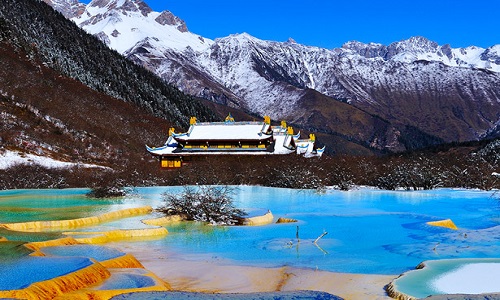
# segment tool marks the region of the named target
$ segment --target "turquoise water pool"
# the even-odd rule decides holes
[[[49,220],[73,219],[91,216],[111,211],[114,206],[122,204],[123,200],[118,198],[114,199],[94,199],[84,196],[90,190],[86,189],[68,189],[60,190],[42,189],[40,190],[14,190],[0,191],[0,222],[3,223]]]
[[[47,280],[73,272],[92,265],[93,263],[89,258],[81,257],[36,257],[27,256],[14,260],[0,260],[0,290],[13,290],[26,288],[31,284],[37,282]]]
[[[155,286],[156,282],[150,277],[145,276],[139,273],[142,271],[140,269],[134,270],[136,269],[132,269],[128,272],[136,272],[134,273],[125,273],[113,274],[110,278],[106,280],[106,282],[98,287],[99,290],[105,290],[128,289],[132,289],[148,287]]]
[[[133,242],[138,246],[166,253],[180,253],[192,259],[219,259],[238,264],[270,267],[287,265],[341,272],[378,274],[398,274],[414,268],[422,261],[447,258],[488,258],[500,256],[500,229],[500,202],[492,192],[464,190],[442,189],[430,191],[383,191],[371,189],[360,189],[346,192],[331,190],[321,193],[311,191],[245,186],[235,188],[234,200],[238,207],[254,211],[270,209],[276,218],[283,217],[298,219],[298,223],[276,224],[254,227],[215,227],[193,222],[167,226],[170,234],[162,239]],[[0,191],[0,208],[8,208],[8,212],[0,211],[0,222],[22,221],[57,218],[62,219],[91,215],[129,207],[148,205],[155,207],[162,205],[162,193],[181,191],[180,187],[137,188],[126,198],[107,200],[89,199],[85,197],[86,189]],[[141,228],[140,218],[134,217],[99,225],[99,228]],[[439,220],[451,218],[460,229],[456,231],[444,228],[429,226],[426,222]],[[35,239],[45,234],[24,234],[1,231],[1,235],[19,239]],[[328,233],[315,244],[314,240],[324,232]],[[296,238],[298,225],[300,243]],[[51,238],[58,233],[51,233]]]
[[[311,191],[244,186],[237,189],[235,198],[238,207],[271,209],[275,217],[285,217],[297,219],[299,223],[277,224],[255,227],[214,227],[191,223],[185,223],[167,227],[170,233],[166,239],[148,242],[148,247],[165,252],[171,251],[197,257],[228,259],[240,264],[267,266],[280,266],[285,265],[312,268],[338,272],[381,274],[398,274],[414,268],[422,261],[446,258],[479,258],[500,256],[499,201],[491,192],[447,189],[428,191],[385,191],[366,189],[345,192],[332,190],[322,194]],[[439,220],[451,218],[460,229],[454,230],[427,225],[426,222]],[[168,189],[152,188],[141,190],[144,197],[160,197],[161,192]],[[316,245],[312,242],[324,232],[328,232]],[[298,225],[300,243],[295,239]]]
[[[402,292],[415,298],[424,298],[430,295],[449,294],[467,294],[496,293],[500,292],[500,287],[498,283],[498,276],[500,273],[500,258],[484,258],[480,259],[447,259],[425,262],[425,268],[417,270],[413,270],[396,279],[393,283],[398,291]]]
[[[79,244],[77,245],[56,246],[50,247],[44,247],[40,250],[45,254],[49,256],[70,257],[84,256],[95,260],[100,262],[116,258],[126,254],[114,248],[105,247],[97,245],[91,245]]]

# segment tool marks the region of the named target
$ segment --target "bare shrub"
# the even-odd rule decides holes
[[[234,206],[232,197],[234,190],[227,186],[202,186],[198,187],[184,186],[183,192],[179,194],[165,193],[163,197],[166,205],[158,210],[168,215],[179,214],[185,216],[187,220],[207,222],[213,225],[233,225],[239,222],[245,214],[244,210],[239,209]]]
[[[90,192],[86,194],[87,197],[96,198],[106,198],[121,197],[125,195],[125,193],[123,189],[119,187],[111,186],[108,186],[104,187],[97,187],[93,188]]]

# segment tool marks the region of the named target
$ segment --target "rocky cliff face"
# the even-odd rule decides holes
[[[158,12],[154,12],[143,0],[93,0],[86,7],[84,13],[80,14],[75,14],[71,19],[88,32],[97,36],[111,48],[116,50],[121,53],[128,51],[138,43],[147,41],[149,39],[161,41],[161,48],[157,51],[160,52],[164,49],[173,49],[177,51],[184,51],[188,46],[193,49],[198,50],[208,47],[211,41],[189,32],[184,21],[179,18],[168,11]],[[72,0],[46,0],[49,1],[74,1]],[[61,6],[52,6],[57,10]]]
[[[46,3],[51,6],[55,9],[60,12],[67,18],[72,18],[80,16],[84,12],[86,8],[85,4],[80,3],[78,0],[42,0]]]
[[[84,29],[101,37],[107,44],[138,64],[143,65],[187,93],[259,115],[269,115],[275,120],[284,119],[306,128],[314,127],[378,149],[397,151],[444,141],[462,141],[480,139],[500,121],[500,44],[486,49],[473,46],[456,49],[430,41],[422,37],[415,37],[388,45],[348,42],[340,48],[331,50],[297,44],[292,40],[285,42],[263,41],[244,33],[233,35],[213,41],[189,32],[182,21],[168,12],[152,12],[143,1],[119,0],[94,0],[87,7],[85,13],[72,18]],[[384,126],[373,126],[372,118],[380,119]],[[348,117],[362,122],[346,122]],[[314,119],[322,120],[321,127]]]

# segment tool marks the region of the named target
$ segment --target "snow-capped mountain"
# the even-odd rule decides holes
[[[261,115],[269,115],[274,119],[283,119],[307,127],[328,128],[327,132],[338,132],[337,128],[346,122],[360,132],[342,132],[347,138],[382,149],[402,150],[409,147],[404,141],[411,140],[404,128],[445,141],[462,141],[482,138],[500,119],[500,44],[486,49],[478,47],[452,48],[448,45],[441,46],[423,37],[415,37],[387,45],[371,43],[349,42],[336,49],[326,49],[298,44],[291,40],[285,42],[263,41],[245,33],[232,35],[212,41],[188,31],[185,23],[169,12],[154,12],[142,0],[92,0],[81,14],[77,9],[72,20],[133,61],[149,69],[187,93]],[[393,125],[376,131],[365,126],[373,126],[372,117],[378,117]],[[51,0],[52,2],[67,3],[74,7],[74,0]],[[315,102],[310,99],[318,99],[312,89],[327,97]],[[360,108],[366,115],[353,120],[353,116],[361,112],[354,109]],[[350,104],[352,110],[344,110],[341,102]],[[327,112],[328,108],[334,107],[337,112]],[[52,4],[55,9],[66,6]]]
[[[498,72],[500,72],[500,45],[496,45],[486,49],[478,47],[472,46],[465,48],[452,48],[448,45],[439,46],[438,44],[423,37],[413,37],[409,39],[393,43],[388,46],[373,43],[367,44],[354,41],[343,44],[342,49],[350,50],[366,58],[381,58],[386,61],[390,60],[411,63],[419,60],[439,62],[449,66],[476,68],[480,68]]]
[[[159,41],[167,48],[182,51],[189,47],[195,50],[200,51],[210,46],[213,42],[198,35],[189,32],[184,21],[175,16],[170,11],[155,12],[144,2],[140,0],[135,1],[129,0],[94,0],[86,6],[85,12],[73,16],[72,20],[88,32],[97,36],[111,48],[123,53],[131,48],[136,44],[148,39]],[[51,0],[62,2],[63,0]],[[56,9],[61,6],[53,6]],[[65,0],[71,2],[76,0]]]
[[[202,78],[208,78],[231,93],[222,93],[242,108],[261,115],[268,114],[275,119],[285,119],[305,125],[307,112],[302,104],[306,89],[313,89],[325,95],[348,103],[392,122],[410,125],[446,141],[461,141],[480,138],[500,118],[500,76],[496,72],[478,68],[477,60],[486,66],[486,61],[480,59],[487,53],[494,53],[495,47],[480,51],[471,47],[464,49],[451,49],[449,56],[444,55],[447,49],[423,38],[414,38],[385,47],[348,42],[343,48],[331,50],[301,45],[290,41],[284,43],[260,40],[244,33],[218,39],[208,48],[200,52],[186,51],[179,53],[173,58],[157,61],[150,56],[157,47],[142,46],[127,52],[127,56],[153,70],[169,82],[173,82],[186,92],[203,97],[207,90],[207,84],[192,82]],[[497,70],[499,65],[495,64],[495,55],[490,55],[489,60],[491,69]],[[220,89],[211,89],[212,94],[221,94]],[[196,70],[197,75],[185,76],[192,73]],[[339,105],[332,101],[330,105]]]

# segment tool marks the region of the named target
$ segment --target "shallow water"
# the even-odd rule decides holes
[[[45,254],[49,256],[71,257],[80,256],[84,256],[95,260],[100,262],[103,261],[123,256],[125,253],[113,248],[106,247],[95,245],[67,245],[63,246],[45,247],[40,250]]]
[[[450,190],[395,192],[365,189],[347,192],[331,191],[321,194],[310,191],[243,186],[238,188],[236,198],[237,206],[243,208],[261,208],[270,209],[276,217],[285,217],[297,219],[299,223],[277,224],[255,227],[213,227],[192,223],[166,226],[170,233],[164,240],[150,241],[147,246],[161,252],[179,252],[195,258],[228,259],[240,264],[267,266],[279,266],[286,265],[342,272],[380,274],[398,274],[413,268],[424,260],[467,257],[496,257],[500,255],[499,234],[498,226],[499,201],[491,197],[492,193],[480,191]],[[450,218],[460,227],[458,231],[427,225],[425,222]],[[314,245],[313,241],[325,231],[329,232]],[[295,239],[298,225],[300,242]]]
[[[141,274],[125,273],[118,274],[114,274],[108,279],[107,279],[105,283],[98,287],[99,290],[107,290],[128,289],[134,289],[155,286],[156,282],[150,277],[145,276]]]
[[[15,260],[0,261],[0,290],[9,290],[22,289],[27,287],[32,283],[46,280],[65,275],[83,268],[92,265],[92,261],[90,259],[83,257],[36,257],[26,256]]]
[[[500,257],[499,231],[498,227],[500,218],[499,201],[491,192],[443,189],[430,191],[384,191],[369,189],[362,189],[346,192],[330,190],[322,194],[311,191],[245,186],[236,187],[234,199],[238,207],[253,211],[270,209],[276,218],[283,217],[298,219],[299,223],[276,224],[254,227],[215,227],[193,222],[166,226],[170,234],[165,238],[146,241],[134,241],[135,246],[169,254],[180,253],[190,259],[219,260],[242,265],[307,267],[339,272],[382,274],[399,274],[413,268],[424,260],[448,258],[467,258]],[[157,207],[162,206],[162,193],[182,191],[180,187],[137,188],[126,198],[109,200],[89,199],[83,195],[89,190],[81,189],[55,190],[25,190],[0,192],[0,223],[53,219],[65,219],[93,215],[124,208],[146,205]],[[133,217],[81,229],[83,231],[140,228],[144,226],[140,221],[143,217]],[[427,221],[433,221],[451,218],[460,229],[456,231],[427,225]],[[53,237],[43,234],[25,234],[8,232],[10,239],[30,240]],[[328,233],[315,244],[314,240],[324,233]],[[300,241],[296,239],[297,225]],[[8,208],[8,212],[3,212],[3,208]]]
[[[123,203],[123,199],[94,199],[84,196],[90,190],[86,189],[66,189],[62,190],[42,189],[40,190],[14,190],[0,191],[0,222],[5,223],[24,222],[31,221],[54,220],[73,219],[91,216],[111,211],[115,205],[119,205]]]
[[[430,295],[449,294],[475,294],[500,292],[500,287],[498,283],[498,275],[500,272],[500,258],[492,259],[460,259],[432,261],[426,262],[426,267],[422,269],[412,271],[397,279],[394,283],[399,291],[417,298],[424,298]]]

